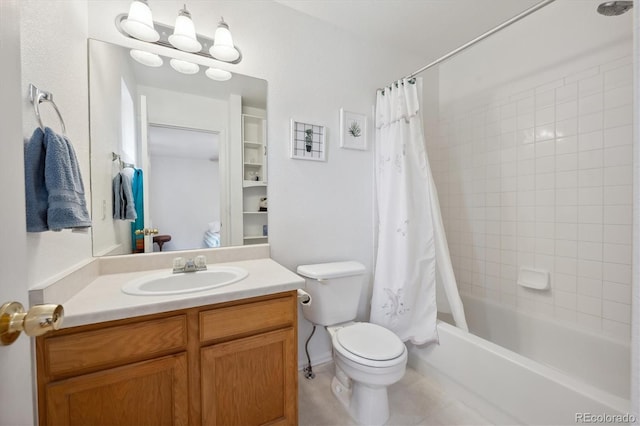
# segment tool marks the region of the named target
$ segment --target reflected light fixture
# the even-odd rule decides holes
[[[201,44],[197,39],[194,24],[191,18],[191,15],[186,8],[186,4],[181,10],[180,10],[175,22],[175,26],[173,34],[168,37],[168,42],[176,48],[190,53],[199,52],[202,48]]]
[[[149,52],[141,50],[133,49],[130,51],[130,55],[133,59],[142,64],[151,67],[159,67],[163,65],[163,59],[159,55]]]
[[[137,39],[148,42],[155,42],[160,39],[160,35],[154,28],[151,10],[148,5],[147,0],[134,0],[131,4],[129,12],[126,19],[121,23],[123,29],[131,36]]]
[[[215,32],[215,33],[213,46],[209,49],[211,56],[222,61],[231,62],[239,58],[240,54],[238,50],[234,47],[232,36],[228,26],[222,17]]]
[[[198,73],[199,69],[200,69],[198,65],[194,63],[174,58],[170,60],[170,64],[173,69],[181,73],[185,74],[189,74],[189,75]]]
[[[217,68],[208,68],[205,72],[206,76],[213,80],[220,81],[225,81],[229,80],[232,76],[231,72]]]

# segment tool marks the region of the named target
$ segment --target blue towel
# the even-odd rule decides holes
[[[84,187],[76,155],[72,145],[66,137],[58,134],[46,126],[44,134],[45,157],[44,174],[44,179],[48,196],[47,223],[50,230],[55,231],[70,228],[86,228],[91,226],[91,221],[86,204]]]
[[[32,137],[24,146],[25,174],[26,216],[27,232],[43,232],[49,229],[47,223],[48,193],[45,184],[45,157],[44,132],[38,127],[33,133]]]

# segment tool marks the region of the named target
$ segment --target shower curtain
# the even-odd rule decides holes
[[[421,79],[405,79],[377,92],[375,125],[376,153],[376,190],[378,213],[378,241],[370,321],[393,330],[403,341],[421,344],[437,341],[436,318],[436,278],[440,279],[457,326],[467,329],[463,308],[457,289],[445,236],[436,192],[427,158],[423,133],[419,97],[421,90]]]

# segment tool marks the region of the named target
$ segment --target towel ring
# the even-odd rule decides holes
[[[63,134],[66,134],[66,127],[64,121],[60,112],[57,106],[53,100],[53,96],[50,92],[42,91],[32,84],[29,85],[30,95],[30,99],[34,106],[35,114],[37,118],[41,128],[44,132],[45,128],[39,110],[39,104],[45,101],[50,102],[54,109],[57,114],[60,121]]]

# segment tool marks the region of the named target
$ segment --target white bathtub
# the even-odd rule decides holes
[[[630,352],[629,345],[536,317],[529,316],[487,301],[471,297],[463,297],[470,333],[465,332],[447,323],[438,321],[440,344],[423,347],[411,347],[409,364],[426,375],[433,374],[452,380],[458,386],[483,400],[506,415],[502,421],[508,423],[513,420],[526,424],[576,425],[576,413],[589,413],[593,415],[623,415],[629,412]]]

